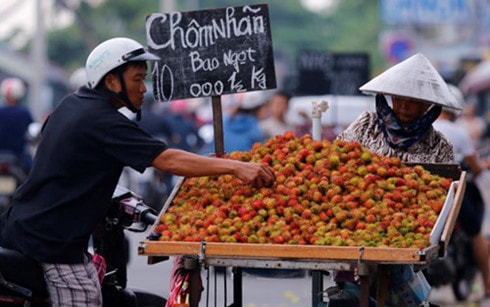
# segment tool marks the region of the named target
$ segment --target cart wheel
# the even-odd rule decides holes
[[[452,289],[455,297],[457,301],[466,301],[471,294],[472,290],[472,280],[469,280],[465,278],[452,282]]]

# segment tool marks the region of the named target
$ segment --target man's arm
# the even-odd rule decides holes
[[[155,168],[175,175],[189,177],[210,176],[217,175],[230,174],[234,175],[245,182],[256,187],[268,186],[272,185],[275,179],[274,173],[270,167],[266,167],[257,163],[250,163],[227,159],[207,157],[181,150],[169,148],[161,153],[152,163]]]

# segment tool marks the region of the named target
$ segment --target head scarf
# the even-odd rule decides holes
[[[390,147],[397,149],[405,150],[423,138],[425,134],[429,131],[433,123],[441,113],[442,107],[438,105],[432,105],[423,116],[412,123],[408,125],[403,126],[398,123],[395,114],[388,104],[384,95],[378,94],[376,97],[376,111],[378,115],[378,122],[384,134],[386,140]]]

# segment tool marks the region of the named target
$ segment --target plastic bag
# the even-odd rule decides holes
[[[166,307],[190,307],[190,297],[189,282],[190,274],[186,273],[178,276],[178,277],[167,301]]]
[[[106,272],[107,267],[105,258],[99,254],[95,254],[92,256],[92,260],[95,267],[97,271],[99,282],[101,286]]]

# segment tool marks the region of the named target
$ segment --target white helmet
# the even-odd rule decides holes
[[[251,91],[243,93],[243,98],[240,105],[238,106],[242,109],[247,110],[252,110],[257,108],[263,105],[267,102],[267,98],[263,91]]]
[[[71,89],[75,90],[84,85],[88,84],[87,80],[87,76],[86,72],[85,67],[80,67],[72,73],[69,79],[69,82]]]
[[[5,99],[11,99],[15,101],[21,100],[25,95],[26,93],[26,87],[23,81],[17,78],[13,77],[10,77],[3,80],[0,86],[2,95]]]
[[[160,58],[156,55],[151,53],[147,50],[139,43],[129,38],[117,37],[105,41],[94,48],[88,57],[85,65],[89,88],[95,88],[96,86],[104,76],[113,69],[131,61],[136,61],[159,60]]]

